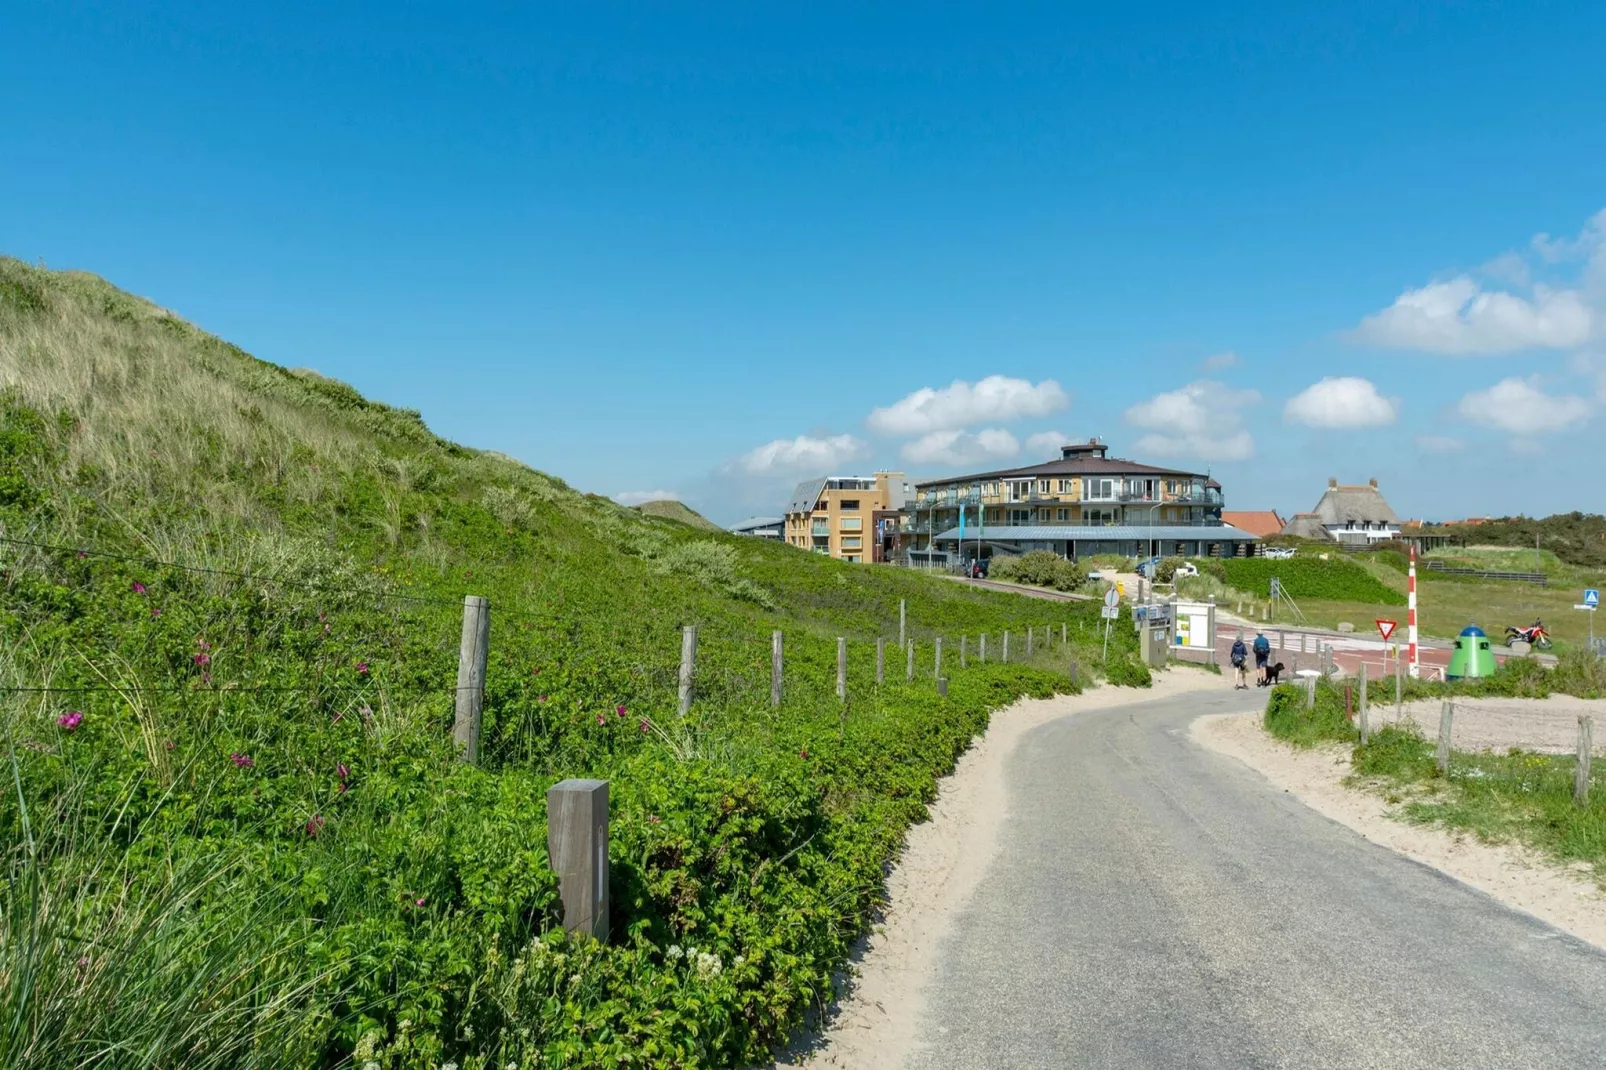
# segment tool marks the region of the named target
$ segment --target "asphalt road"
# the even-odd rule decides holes
[[[1024,740],[1010,767],[1012,802],[999,857],[941,949],[911,1067],[1332,1068],[1606,1067],[1606,954],[1329,822],[1242,765],[1191,743],[1186,726],[1199,713],[1247,709],[1259,696],[1222,693],[1075,716],[1045,725]]]

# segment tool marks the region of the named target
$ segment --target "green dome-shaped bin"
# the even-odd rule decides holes
[[[1446,680],[1487,677],[1495,673],[1497,665],[1489,637],[1481,628],[1473,624],[1465,628],[1456,640],[1446,671]]]

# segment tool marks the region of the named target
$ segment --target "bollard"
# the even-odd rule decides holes
[[[467,595],[464,600],[464,612],[461,638],[453,737],[461,760],[476,765],[478,760],[488,649],[489,619],[489,600],[483,596]]]
[[[783,671],[783,631],[775,630],[772,634],[772,662],[771,703],[772,707],[779,707],[782,701]]]
[[[564,907],[564,929],[578,935],[606,941],[609,928],[609,782],[590,779],[569,779],[552,786],[547,793],[548,846],[550,863],[558,878],[559,895]]]

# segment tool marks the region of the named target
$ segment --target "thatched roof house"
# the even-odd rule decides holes
[[[1333,477],[1313,512],[1297,514],[1283,530],[1283,534],[1315,539],[1326,538],[1341,542],[1363,544],[1397,538],[1400,532],[1400,519],[1378,489],[1378,482],[1374,477],[1365,485],[1341,485]]]

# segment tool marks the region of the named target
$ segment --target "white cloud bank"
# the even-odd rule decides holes
[[[1485,390],[1469,393],[1459,401],[1458,410],[1462,417],[1473,423],[1522,436],[1527,436],[1565,429],[1588,418],[1594,409],[1587,399],[1571,395],[1547,395],[1539,388],[1536,377],[1525,379],[1512,376]]]
[[[679,500],[677,493],[669,490],[653,490],[649,491],[625,491],[614,495],[614,500],[620,504],[627,506],[636,506],[647,502],[672,499]]]
[[[1071,437],[1060,431],[1045,431],[1030,435],[1026,440],[1025,449],[1028,454],[1035,456],[1045,456],[1051,459],[1059,459],[1060,447],[1072,441]]]
[[[844,465],[867,460],[874,454],[868,444],[852,435],[844,434],[821,437],[801,435],[791,439],[778,439],[757,447],[725,466],[747,475],[756,476],[810,473],[825,475]]]
[[[1371,381],[1356,377],[1326,377],[1289,400],[1284,407],[1285,420],[1320,429],[1351,429],[1382,426],[1394,423],[1399,411],[1399,400],[1383,397]]]
[[[1005,460],[1018,456],[1021,446],[1015,435],[999,427],[972,433],[956,430],[934,431],[904,445],[900,452],[907,461],[918,464],[971,465]]]
[[[1018,419],[1042,417],[1067,408],[1071,399],[1056,381],[1046,380],[1035,385],[1023,379],[992,375],[973,384],[959,380],[942,389],[926,387],[913,392],[891,405],[874,409],[865,422],[871,430],[888,435],[928,435],[933,432],[965,428],[983,423],[999,423]]]
[[[1162,393],[1127,410],[1123,417],[1128,424],[1151,432],[1136,444],[1137,450],[1164,456],[1186,456],[1208,461],[1229,461],[1246,459],[1254,455],[1254,439],[1244,427],[1240,410],[1259,402],[1262,396],[1255,390],[1237,390],[1212,380],[1200,380],[1174,391]]]

